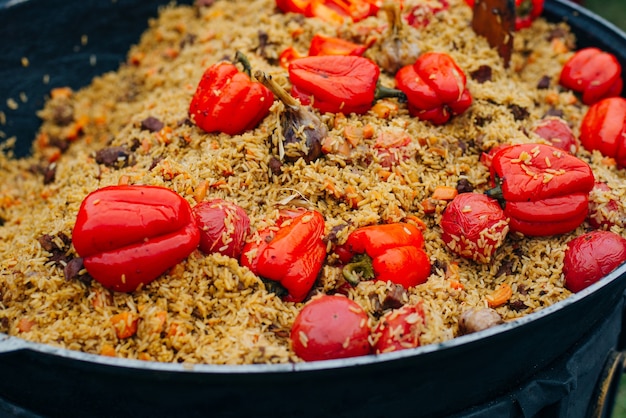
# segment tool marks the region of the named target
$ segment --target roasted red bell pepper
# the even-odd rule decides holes
[[[414,64],[402,67],[396,74],[395,78],[397,88],[406,94],[408,101],[408,108],[411,115],[438,125],[445,124],[452,116],[462,114],[472,104],[472,96],[466,88],[466,75],[451,57],[444,53],[430,52],[421,55]]]
[[[323,112],[350,114],[351,113],[362,114],[367,112],[373,105],[376,99],[383,97],[404,97],[402,92],[391,89],[386,89],[378,85],[380,70],[376,64],[367,58],[356,56],[331,55],[327,56],[312,56],[294,60],[289,67],[289,75],[292,85],[291,94],[303,104],[310,105]]]
[[[582,101],[584,104],[591,105],[604,98],[619,96],[622,90],[623,82],[621,75],[621,65],[614,55],[594,47],[589,47],[578,51],[565,63],[560,75],[560,84],[565,87],[582,94]]]
[[[347,55],[362,56],[367,49],[367,46],[349,41],[341,38],[325,36],[317,33],[312,39],[308,52],[309,56],[328,55]]]
[[[566,121],[558,117],[547,117],[538,122],[532,129],[533,132],[549,142],[552,145],[556,147],[572,154],[576,154],[578,147],[578,141]]]
[[[529,236],[545,236],[565,233],[574,230],[584,221],[588,211],[588,195],[594,186],[594,175],[588,164],[565,151],[549,145],[532,143],[513,145],[502,149],[494,155],[490,168],[492,179],[496,187],[485,192],[490,196],[503,200],[505,216],[510,219],[510,230],[522,233]]]
[[[313,286],[321,269],[326,256],[326,245],[323,239],[325,231],[325,222],[323,217],[318,211],[305,211],[281,217],[278,223],[278,230],[271,228],[260,232],[261,241],[251,241],[244,246],[240,261],[242,265],[247,267],[254,273],[263,278],[279,282],[289,293],[285,300],[295,302],[303,301]]]
[[[198,127],[207,132],[221,132],[231,135],[236,135],[255,128],[268,114],[274,99],[273,95],[266,87],[250,78],[249,65],[243,56],[238,54],[237,60],[243,63],[245,72],[241,72],[236,65],[229,62],[220,62],[209,67],[203,75],[192,98],[189,108],[189,117]]]
[[[591,106],[588,110],[581,123],[580,138],[582,145],[589,151],[597,150],[605,156],[614,158],[619,167],[626,168],[626,99],[619,97],[612,97],[600,101]]]
[[[111,186],[99,189],[89,194],[83,201],[79,209],[72,235],[72,240],[75,250],[83,259],[86,270],[93,278],[107,288],[117,291],[129,292],[151,282],[172,267],[186,258],[199,245],[199,231],[188,202],[176,193],[163,187],[129,185],[131,186]]]
[[[509,229],[508,224],[509,222],[497,201],[483,194],[473,193],[463,193],[456,196],[446,207],[440,221],[440,225],[442,229],[442,238],[445,244],[454,252],[465,258],[472,259],[477,262],[488,263],[495,252],[503,243]]]
[[[515,0],[516,12],[515,29],[518,30],[531,26],[532,22],[538,18],[543,11],[545,0]],[[470,7],[474,7],[475,0],[466,0],[466,2]]]
[[[579,236],[568,242],[563,263],[563,271],[566,288],[573,292],[578,292],[598,281],[626,261],[626,239],[614,232],[596,230]]]
[[[328,22],[340,25],[348,18],[355,22],[362,20],[370,16],[376,15],[380,7],[379,0],[276,0],[277,7],[285,13],[289,12],[302,14],[307,17],[316,17]]]
[[[401,223],[366,226],[357,229],[350,234],[346,242],[334,250],[344,264],[343,273],[346,280],[354,286],[362,280],[373,280],[390,281],[408,288],[424,283],[430,274],[431,266],[429,258],[424,249],[424,239],[420,230],[412,224]]]

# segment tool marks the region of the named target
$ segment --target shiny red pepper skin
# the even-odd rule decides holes
[[[328,22],[339,25],[343,23],[346,19],[350,19],[355,22],[362,20],[370,16],[374,16],[380,8],[380,2],[376,0],[276,0],[277,7],[284,13],[290,12],[302,14],[307,17],[316,17]]]
[[[568,242],[564,260],[563,271],[566,288],[573,292],[578,292],[598,281],[626,261],[626,239],[614,232],[596,230],[577,237]]]
[[[93,278],[109,289],[122,292],[130,292],[152,281],[169,269],[183,260],[199,245],[199,232],[189,204],[175,192],[165,188],[153,186],[109,186],[90,193],[83,201],[80,207],[72,234],[72,242],[77,252],[83,259],[85,268]]]
[[[262,242],[250,242],[244,247],[240,262],[260,277],[279,282],[289,292],[285,300],[293,302],[300,302],[304,300],[314,284],[321,269],[326,256],[326,245],[323,240],[325,229],[325,222],[323,217],[318,211],[307,211],[298,214],[279,225],[278,231],[267,230],[261,232]]]
[[[532,22],[538,18],[543,11],[545,0],[515,0],[516,14],[515,29],[518,30],[531,26]],[[475,1],[473,0],[466,0],[466,2],[470,7],[474,7]]]
[[[350,283],[355,284],[362,278],[367,280],[372,279],[384,281],[390,281],[408,288],[424,283],[430,274],[431,266],[429,258],[424,249],[424,237],[418,228],[411,224],[403,223],[395,223],[362,227],[352,232],[344,244],[334,250],[343,263],[348,263],[343,268],[345,277]]]
[[[316,34],[311,41],[308,54],[309,56],[330,55],[345,55],[362,56],[367,49],[365,45],[354,43],[341,38],[332,37]]]
[[[209,67],[203,75],[198,85],[189,107],[189,117],[198,127],[207,132],[221,132],[231,135],[236,135],[255,128],[268,114],[274,100],[272,92],[260,83],[251,80],[247,74],[240,71],[234,64],[227,62],[220,62]]]
[[[293,324],[290,337],[293,350],[304,361],[313,361],[354,357],[370,354],[372,348],[369,341],[370,331],[367,314],[360,305],[344,296],[322,294],[311,299],[298,314]]]
[[[330,55],[332,56],[312,56],[294,60],[289,65],[289,77],[292,84],[291,94],[303,104],[312,106],[323,112],[350,114],[351,113],[362,114],[367,112],[374,103],[377,84],[380,73],[379,67],[369,59],[357,56]]]
[[[590,151],[597,150],[605,156],[614,158],[619,167],[626,168],[626,99],[619,97],[612,97],[600,101],[591,106],[588,110],[581,123],[580,136],[581,142],[585,149]]]
[[[518,144],[499,150],[493,157],[490,169],[492,180],[499,186],[487,192],[489,196],[504,200],[504,215],[510,219],[510,230],[530,236],[545,236],[565,233],[571,231],[580,225],[588,214],[588,195],[595,183],[594,175],[587,163],[553,146],[542,144]]]
[[[472,96],[466,88],[466,76],[462,70],[450,56],[444,53],[430,52],[421,55],[414,64],[403,67],[396,73],[395,79],[397,88],[406,94],[408,101],[408,108],[411,116],[426,120],[438,125],[442,125],[449,121],[451,117],[462,113],[472,104]]]
[[[565,63],[560,75],[560,84],[565,87],[582,94],[582,101],[584,104],[591,105],[605,98],[618,96],[622,93],[623,81],[621,77],[621,66],[617,59],[614,55],[593,47],[589,47],[578,51]]]
[[[240,207],[231,202],[225,201],[221,199],[213,199],[211,200],[202,202],[194,206],[192,210],[198,226],[200,230],[200,241],[199,246],[202,251],[207,254],[217,253],[238,259],[241,254],[248,232],[249,234],[250,221],[246,212]]]

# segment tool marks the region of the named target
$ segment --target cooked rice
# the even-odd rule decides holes
[[[1,155],[0,226],[0,331],[25,339],[84,352],[163,362],[229,364],[299,362],[289,345],[290,326],[302,305],[284,302],[266,289],[262,281],[233,258],[194,252],[187,260],[134,293],[112,293],[93,280],[64,279],[63,266],[76,254],[68,242],[80,203],[90,191],[121,182],[158,185],[174,190],[191,203],[218,197],[238,204],[249,214],[253,233],[271,225],[281,207],[302,206],[322,212],[326,220],[326,232],[337,231],[337,240],[342,243],[353,229],[367,225],[421,219],[427,226],[424,233],[433,271],[426,283],[408,291],[407,302],[422,302],[427,316],[422,344],[436,343],[457,337],[459,315],[470,307],[487,307],[486,296],[504,282],[514,290],[510,302],[495,309],[508,321],[541,309],[572,295],[564,288],[561,270],[566,242],[589,227],[586,223],[570,234],[544,238],[525,238],[510,234],[487,265],[456,257],[443,244],[438,223],[446,202],[437,202],[436,213],[426,216],[420,202],[429,197],[437,185],[455,186],[460,179],[467,179],[478,193],[488,188],[488,171],[479,161],[480,153],[502,143],[541,142],[529,129],[551,109],[559,109],[577,134],[586,109],[571,92],[557,87],[560,69],[573,50],[575,40],[564,23],[550,24],[540,18],[530,29],[517,32],[510,70],[504,68],[498,54],[470,29],[471,10],[460,0],[450,0],[451,9],[436,15],[417,37],[420,51],[448,52],[466,73],[474,102],[469,110],[439,128],[410,117],[405,106],[389,99],[375,110],[391,116],[381,119],[373,111],[363,116],[321,115],[336,146],[344,143],[344,126],[374,126],[375,135],[350,148],[350,158],[334,152],[312,163],[283,163],[281,175],[273,174],[269,163],[274,148],[269,137],[284,106],[277,101],[259,127],[241,135],[207,134],[186,122],[189,101],[205,68],[240,50],[247,55],[253,68],[267,72],[288,88],[287,72],[276,64],[279,53],[292,44],[303,53],[314,34],[336,35],[336,29],[318,20],[278,13],[273,0],[217,1],[209,7],[171,6],[162,9],[118,71],[104,74],[80,91],[55,95],[39,114],[44,123],[34,141],[32,156],[18,160]],[[577,155],[591,164],[598,180],[608,183],[624,214],[626,198],[626,172],[605,163],[603,156],[580,149]],[[392,168],[382,165],[372,147],[376,137],[382,133],[409,133],[411,141]],[[363,306],[375,321],[392,283],[364,282],[350,290],[349,296]],[[331,255],[313,292],[332,292],[345,282]],[[136,336],[119,340],[111,321],[112,316],[127,311],[139,318]],[[95,152],[109,146],[124,146],[131,155],[111,167],[96,163]],[[340,28],[341,33],[354,39],[386,21],[382,15]],[[66,258],[53,259],[38,241],[45,234]],[[492,68],[492,80],[481,83],[468,76],[483,65]],[[156,133],[141,129],[141,122],[150,116],[165,123]],[[461,288],[451,287],[445,270],[456,262]],[[600,210],[609,200],[607,193],[593,193],[591,197]],[[60,154],[57,140],[75,136],[68,149]],[[611,230],[626,237],[623,218]],[[548,89],[537,89],[538,81],[547,76],[551,80]],[[381,83],[393,88],[393,78],[382,74]],[[515,109],[525,109],[529,116],[520,118]],[[260,42],[259,33],[267,34],[268,42]],[[58,120],[63,111],[72,120]],[[406,0],[407,9],[416,0]]]

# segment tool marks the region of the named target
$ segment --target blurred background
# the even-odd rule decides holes
[[[585,7],[619,27],[622,31],[626,31],[626,0],[583,0],[582,4]],[[622,377],[616,402],[613,413],[613,418],[626,418],[626,375]]]

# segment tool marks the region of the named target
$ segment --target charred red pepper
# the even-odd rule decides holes
[[[302,14],[307,17],[316,17],[328,22],[338,24],[342,24],[346,19],[350,19],[356,22],[364,19],[370,16],[376,15],[380,7],[378,0],[276,0],[277,7],[285,13],[289,12]]]
[[[348,55],[361,56],[367,50],[367,46],[349,41],[341,38],[325,36],[320,34],[317,34],[312,38],[309,50],[309,56],[330,55]]]
[[[205,254],[219,253],[234,258],[238,259],[245,244],[246,237],[249,232],[250,222],[248,215],[242,208],[231,202],[225,201],[221,199],[213,199],[211,200],[202,202],[194,206],[192,210],[198,226],[200,230],[200,240],[199,247]]]
[[[600,101],[589,108],[581,123],[580,138],[582,145],[589,151],[597,150],[605,156],[614,158],[619,167],[626,168],[626,99],[619,97],[612,97]]]
[[[349,283],[356,285],[362,280],[373,280],[390,281],[408,288],[424,283],[430,274],[431,266],[429,258],[424,249],[424,239],[420,230],[412,224],[402,223],[395,223],[362,227],[352,232],[345,243],[334,250],[342,262],[346,263],[343,268],[343,275]]]
[[[372,348],[369,341],[370,331],[368,315],[358,303],[341,295],[320,295],[311,299],[298,314],[292,326],[290,337],[293,350],[304,361],[313,361],[354,357],[370,354]]]
[[[614,55],[593,47],[589,47],[578,51],[565,63],[560,75],[560,84],[565,87],[582,94],[582,102],[588,105],[592,105],[602,99],[609,97],[620,96],[623,85],[623,81],[621,77],[621,65]]]
[[[579,236],[568,242],[564,260],[563,271],[566,288],[573,292],[578,292],[598,281],[626,261],[626,239],[614,232],[597,230]]]
[[[241,264],[247,267],[260,277],[278,282],[288,291],[287,301],[298,302],[304,300],[314,284],[321,269],[326,256],[326,245],[323,239],[325,228],[325,222],[323,217],[318,211],[306,211],[287,216],[279,220],[278,230],[270,229],[261,232],[262,241],[246,243],[241,258]]]
[[[209,67],[203,75],[191,100],[188,113],[191,119],[198,127],[207,132],[221,132],[231,135],[236,135],[255,128],[268,114],[274,99],[273,94],[266,87],[250,78],[250,66],[242,55],[238,53],[237,60],[243,63],[245,72],[241,72],[236,65],[229,62],[220,62]]]
[[[289,75],[292,85],[291,94],[303,104],[310,105],[323,112],[350,114],[351,113],[362,114],[367,112],[373,105],[376,100],[382,97],[405,97],[402,92],[378,85],[380,70],[376,64],[367,58],[356,56],[331,55],[327,56],[312,56],[294,60],[289,67]]]
[[[440,221],[440,225],[442,229],[442,239],[451,250],[461,256],[479,262],[488,263],[495,252],[503,243],[509,229],[508,224],[509,222],[497,201],[483,194],[473,193],[463,193],[456,196],[446,207]]]
[[[515,29],[518,30],[531,26],[532,22],[538,18],[543,11],[545,0],[515,0],[516,12]],[[470,7],[474,7],[475,0],[466,0],[466,2]]]
[[[405,305],[397,309],[391,310],[381,317],[378,323],[372,331],[372,338],[374,350],[376,354],[396,351],[420,346],[420,336],[424,332],[425,322],[425,315],[421,301],[420,303],[412,305]]]
[[[588,195],[594,185],[594,175],[588,164],[563,150],[544,144],[520,144],[503,148],[494,155],[490,168],[492,179],[497,187],[486,192],[490,196],[503,200],[505,216],[510,219],[509,225],[511,230],[530,236],[545,236],[565,233],[573,230],[581,224],[587,215],[588,207]]]
[[[72,234],[72,242],[77,252],[83,259],[85,268],[92,277],[106,287],[115,291],[130,292],[152,281],[169,269],[186,258],[199,244],[199,231],[188,202],[176,193],[168,189],[154,186],[109,186],[90,193],[83,201],[80,207]]]
[[[472,104],[472,96],[466,88],[466,75],[451,57],[444,53],[430,52],[421,55],[414,64],[402,67],[396,74],[395,78],[397,88],[406,94],[408,102],[408,108],[411,115],[438,125],[445,124],[453,116],[463,113]]]

